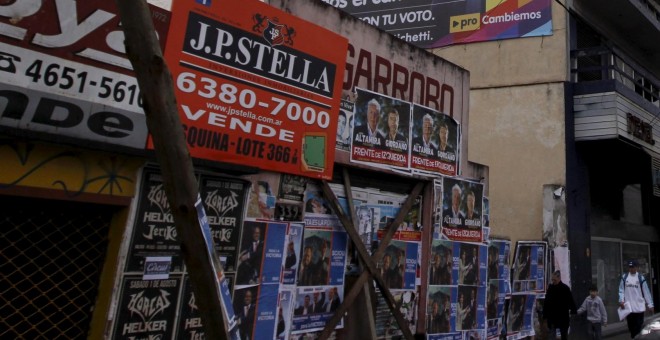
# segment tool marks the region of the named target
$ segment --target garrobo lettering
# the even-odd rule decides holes
[[[335,65],[324,61],[313,56],[285,47],[275,48],[266,43],[264,38],[191,12],[186,30],[186,37],[184,47],[184,51],[200,57],[279,81],[329,97],[333,97],[333,89],[331,83],[335,77],[336,69]]]
[[[349,43],[345,74],[343,86],[343,91],[351,91],[356,87],[363,87],[369,90],[407,101],[413,102],[444,112],[445,103],[449,100],[449,115],[454,117],[454,88],[444,83],[439,80],[415,71],[411,71],[404,66],[393,62],[387,57],[376,55],[369,51],[362,49],[357,50],[353,45]],[[415,96],[419,96],[419,100],[415,100]]]

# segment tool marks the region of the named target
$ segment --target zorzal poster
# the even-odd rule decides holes
[[[168,339],[172,338],[177,327],[175,320],[180,289],[182,281],[180,276],[162,280],[143,280],[138,276],[127,276],[123,278],[120,289],[121,295],[118,301],[115,324],[112,335],[113,339],[153,338]]]
[[[145,168],[143,172],[136,215],[127,257],[125,272],[144,272],[146,257],[171,257],[171,264],[170,271],[175,272],[183,272],[183,260],[180,251],[180,243],[177,237],[177,233],[170,207],[165,191],[162,177],[157,169]]]
[[[238,252],[238,243],[240,231],[242,226],[247,194],[249,183],[241,180],[202,175],[200,179],[200,192],[217,252],[221,259],[225,271],[234,272],[236,269],[236,256]]]
[[[336,113],[339,109],[347,46],[346,38],[256,0],[236,1],[201,1],[187,0],[173,2],[171,28],[164,55],[171,69],[186,141],[192,157],[241,164],[252,164],[262,169],[331,180],[335,149]],[[148,148],[154,148],[149,138]]]

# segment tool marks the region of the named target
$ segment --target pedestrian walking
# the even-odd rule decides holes
[[[607,314],[602,300],[598,295],[598,289],[596,285],[592,285],[589,289],[589,295],[578,309],[577,313],[580,314],[586,313],[589,322],[588,333],[591,340],[602,340],[602,326],[607,326]]]
[[[652,314],[654,311],[654,306],[653,301],[646,278],[640,273],[637,272],[638,264],[636,260],[630,260],[628,263],[628,272],[623,274],[621,278],[618,292],[620,309],[624,309],[624,304],[629,302],[631,311],[626,317],[628,329],[632,339],[641,332],[644,320],[644,312],[648,309]]]
[[[543,318],[547,321],[550,337],[555,339],[557,328],[560,332],[562,340],[567,340],[571,314],[576,314],[576,308],[570,288],[561,281],[561,275],[560,271],[555,271],[552,275],[550,284],[547,290],[543,310]]]

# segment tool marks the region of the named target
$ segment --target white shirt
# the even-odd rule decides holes
[[[648,295],[650,299],[650,293],[647,288],[644,292],[644,295],[642,295],[642,289],[640,289],[640,280],[637,273],[633,274],[629,273],[626,279],[624,291],[624,301],[631,303],[631,308],[632,312],[637,313],[646,311],[646,304],[645,297]],[[652,302],[648,305],[652,307]]]

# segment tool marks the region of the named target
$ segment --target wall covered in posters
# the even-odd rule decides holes
[[[485,41],[534,36],[552,35],[550,0],[504,1],[474,0],[451,1],[445,0],[409,0],[404,2],[363,0],[354,1],[340,0],[322,0],[370,24],[380,28],[407,42],[422,48],[434,48],[454,44]]]
[[[130,235],[127,239],[126,261],[120,274],[117,302],[110,339],[133,339],[146,336],[174,339],[183,337],[198,338],[204,336],[204,330],[184,263],[170,207],[164,191],[160,171],[154,167],[145,167],[142,172],[139,189],[136,199],[133,225],[127,229]],[[200,197],[198,204],[207,212],[204,219],[208,228],[208,235],[223,267],[218,272],[221,295],[226,306],[231,306],[231,293],[235,280],[237,255],[249,185],[248,181],[232,177],[202,174],[198,174]],[[226,308],[228,325],[235,324],[234,312]],[[275,275],[279,282],[279,270]]]
[[[346,69],[343,80],[341,98],[347,102],[343,107],[345,112],[359,100],[358,88],[382,95],[382,100],[394,103],[394,99],[420,105],[448,116],[462,127],[462,138],[458,141],[461,146],[455,149],[466,150],[467,146],[469,91],[469,73],[461,68],[419,48],[412,48],[409,44],[354,17],[345,15],[320,1],[268,0],[269,4],[315,23],[349,39],[348,50],[346,54]],[[356,114],[361,110],[365,113],[366,107],[361,108],[353,107],[354,116],[352,122],[348,113],[345,119],[340,114],[338,120],[347,125],[339,134],[344,137],[348,136],[346,129],[357,129],[358,122]],[[336,160],[341,163],[350,163],[350,156],[348,142],[338,143]],[[467,169],[467,157],[460,158],[457,153],[458,169]],[[398,154],[394,148],[386,151],[392,154]],[[381,126],[385,127],[385,112],[383,115]],[[450,133],[449,139],[457,137]],[[405,121],[400,116],[400,125]]]

